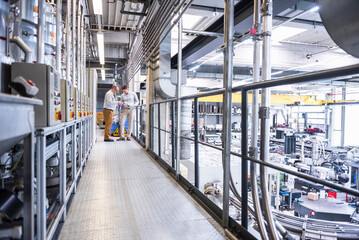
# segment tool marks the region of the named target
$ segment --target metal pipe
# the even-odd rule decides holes
[[[66,21],[66,80],[69,81],[71,76],[70,73],[70,65],[71,57],[70,59],[71,37],[70,30],[71,12],[71,0],[67,0],[67,4]],[[73,87],[73,84],[72,85]]]
[[[195,139],[194,144],[194,171],[195,187],[198,188],[199,188],[199,142],[199,103],[198,98],[195,98],[194,101],[194,135]]]
[[[341,110],[341,129],[340,142],[340,146],[343,147],[344,147],[345,143],[345,114],[346,106],[344,105],[342,105]],[[342,96],[342,100],[346,100],[346,87],[343,87],[342,90],[343,94]]]
[[[263,22],[263,48],[262,79],[264,81],[271,78],[271,42],[272,20],[272,0],[264,0],[262,6],[261,10]],[[270,125],[270,115],[269,111],[270,107],[270,88],[263,88],[261,96],[262,97],[261,102],[260,114],[261,122],[260,157],[262,161],[267,162],[269,161],[269,147]],[[265,218],[267,223],[267,227],[270,239],[278,239],[278,234],[275,225],[272,212],[269,196],[267,185],[268,183],[268,177],[266,169],[262,164],[260,168],[260,174],[262,199],[262,205],[264,208]]]
[[[46,136],[38,136],[37,139],[37,165],[36,169],[37,169],[37,210],[37,239],[46,239],[46,163],[45,156],[46,140]]]
[[[77,83],[78,87],[80,90],[80,92],[84,93],[83,88],[82,82],[81,65],[82,64],[81,59],[81,51],[82,41],[80,31],[81,33],[81,6],[80,1],[82,0],[79,0],[78,4],[77,13],[77,17],[76,15],[77,21],[77,45],[76,49],[77,63],[76,67],[77,73]]]
[[[10,38],[10,42],[13,43],[15,43],[25,54],[25,62],[27,63],[31,63],[30,54],[32,51],[27,45],[21,38],[20,36],[14,36]]]
[[[148,52],[150,48],[157,40],[156,41],[157,36],[161,36],[164,30],[165,30],[172,19],[171,17],[170,19],[171,14],[174,18],[176,12],[180,10],[183,5],[185,1],[183,1],[180,3],[178,2],[180,1],[172,1],[171,5],[166,7],[163,12],[165,12],[157,15],[160,17],[155,18],[153,21],[153,25],[150,29],[145,31],[145,36],[149,36],[149,38],[146,38],[144,44],[146,50],[144,51]],[[173,8],[177,2],[178,4],[177,4],[177,8]],[[155,24],[159,22],[161,24]]]
[[[228,228],[229,218],[229,189],[230,167],[231,136],[231,120],[232,98],[232,89],[233,67],[233,46],[234,24],[234,0],[225,0],[224,25],[224,45],[226,46],[224,52],[224,67],[223,71],[224,75],[223,81],[224,89],[225,89],[223,103],[223,121],[222,138],[224,141],[223,147],[224,149],[222,156],[223,166],[223,208],[222,225],[224,228]],[[246,209],[242,210],[242,225],[246,225],[248,211]],[[244,202],[247,196],[243,196],[243,185],[247,191],[246,182],[245,180],[245,184],[242,180],[242,198],[244,197]],[[242,175],[245,168],[243,165],[246,160],[242,161]]]
[[[166,1],[162,3],[156,13],[154,18],[150,21],[146,22],[146,26],[148,23],[148,25],[145,29],[145,36],[150,36],[149,33],[153,33],[156,28],[164,26],[163,25],[164,21],[159,19],[162,17],[164,12],[170,12],[167,10],[171,9],[175,2],[176,1],[173,1],[171,7],[169,7],[168,8],[170,1]],[[146,45],[148,40],[151,40],[149,39],[143,39],[145,40],[144,43]],[[157,25],[156,27],[156,23],[160,23]]]
[[[60,178],[60,191],[59,189],[60,195],[60,203],[65,210],[63,213],[62,218],[63,223],[66,219],[66,181],[67,177],[66,170],[66,164],[67,160],[66,151],[66,128],[63,128],[60,132],[60,145],[59,143],[60,151],[60,155],[59,168],[60,174],[59,172]]]
[[[163,32],[167,29],[167,27],[170,23],[173,18],[170,18],[171,14],[174,17],[177,12],[181,9],[185,2],[186,1],[182,1],[182,2],[178,4],[176,8],[172,9],[172,5],[173,6],[175,2],[172,2],[171,8],[171,11],[167,11],[165,16],[163,20],[161,20],[162,24],[159,26],[156,25],[156,28],[151,32],[150,37],[151,37],[148,42],[145,42],[145,48],[147,52],[150,48],[148,47],[148,43],[152,46],[155,42],[156,36],[162,36]],[[167,36],[168,32],[164,35]],[[176,24],[174,21],[174,25]]]
[[[39,0],[38,5],[39,5],[38,12],[39,10],[38,25],[37,34],[38,39],[37,46],[37,63],[44,63],[44,59],[45,49],[44,50],[45,44],[45,35],[44,37],[45,29],[45,0]]]
[[[259,191],[257,181],[257,164],[251,161],[250,168],[250,178],[252,189],[251,189],[253,204],[255,211],[255,216],[257,220],[257,223],[262,239],[268,239],[268,235],[266,230],[259,198]],[[255,0],[254,3],[254,26],[252,27],[256,29],[256,36],[254,36],[254,42],[253,65],[253,83],[260,81],[260,58],[261,38],[258,36],[261,31],[260,10],[260,0]],[[258,141],[259,119],[259,90],[255,89],[257,90],[253,90],[252,101],[252,120],[251,137],[251,141],[250,156],[254,158],[258,158]]]
[[[80,93],[80,89],[78,87],[76,77],[76,52],[77,48],[76,39],[76,5],[77,7],[76,1],[78,0],[71,0],[73,1],[72,12],[72,55],[71,53],[72,59],[72,78],[73,86],[77,87],[77,88]]]
[[[145,62],[147,62],[150,57],[151,56],[153,55],[155,51],[164,40],[168,34],[172,29],[179,21],[182,17],[183,15],[186,11],[191,5],[194,0],[189,0],[189,1],[182,11],[170,27],[163,36],[163,37],[157,44],[153,49],[150,54],[146,57]]]
[[[177,131],[176,142],[176,176],[177,180],[179,179],[180,171],[180,145],[181,141],[180,137],[181,133],[181,96],[182,96],[181,92],[182,68],[182,18],[180,18],[178,22],[178,56],[177,77],[177,87],[176,91],[177,95],[177,101],[176,122],[176,127]]]
[[[248,229],[248,162],[246,158],[246,157],[248,153],[248,131],[247,125],[248,127],[247,100],[248,98],[247,91],[243,91],[242,94],[242,113],[241,111],[242,119],[241,125],[242,131],[241,148],[242,156],[241,161],[242,159],[241,173],[242,197],[241,201],[242,203],[242,207],[241,216],[242,226],[246,229]]]
[[[57,0],[56,9],[56,67],[59,74],[60,78],[64,78],[63,77],[61,69],[61,61],[62,55],[61,51],[62,43],[62,26],[61,28],[62,21],[61,23],[62,15],[62,0]]]

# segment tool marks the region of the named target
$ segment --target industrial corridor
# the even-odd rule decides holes
[[[150,159],[142,148],[135,141],[115,142],[109,143],[103,142],[102,136],[98,136],[97,141],[90,155],[67,215],[67,219],[62,228],[58,239],[166,239],[225,239],[223,228],[214,220],[165,172]],[[102,130],[97,133],[103,135]]]

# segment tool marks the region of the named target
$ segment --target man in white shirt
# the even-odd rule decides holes
[[[126,121],[126,120],[128,116],[128,127],[127,136],[126,140],[131,141],[130,136],[132,132],[133,119],[134,115],[134,108],[138,105],[139,101],[137,96],[135,92],[130,92],[128,87],[129,86],[125,85],[122,87],[121,104],[120,102],[121,107],[120,118],[120,137],[117,141],[125,140],[124,135],[124,125]]]
[[[110,138],[110,131],[112,123],[113,116],[113,112],[117,107],[118,105],[116,104],[121,104],[121,102],[115,100],[115,96],[118,92],[119,91],[119,87],[115,85],[105,94],[103,109],[105,124],[105,128],[104,141],[107,142],[113,142],[114,140]]]

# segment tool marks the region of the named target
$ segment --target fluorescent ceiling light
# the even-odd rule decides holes
[[[312,8],[311,7],[310,12],[314,12],[320,9],[318,8],[320,7],[316,6]]]
[[[96,15],[100,15],[104,14],[102,12],[102,0],[92,0],[94,10],[94,14]]]
[[[97,35],[98,52],[98,53],[101,66],[102,65],[106,64],[105,63],[104,52],[104,33],[102,32],[98,32]]]
[[[105,71],[104,69],[101,69],[101,77],[104,82],[106,80]]]
[[[183,24],[183,28],[186,29],[194,29],[196,25],[197,25],[199,21],[203,19],[203,17],[201,16],[194,15],[184,14],[182,18]]]
[[[299,34],[303,32],[307,31],[307,29],[296,28],[292,27],[281,26],[277,28],[275,28],[272,32],[272,40],[277,41],[281,41],[289,38]]]

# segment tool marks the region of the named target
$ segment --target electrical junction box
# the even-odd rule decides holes
[[[61,111],[63,115],[62,120],[62,122],[68,122],[74,119],[75,116],[74,111],[74,92],[70,82],[64,79],[61,79],[61,94],[62,92],[61,99],[61,103],[62,101],[61,107]]]
[[[74,88],[74,94],[75,92],[74,96],[75,110],[74,108],[75,113],[75,117],[76,119],[80,119],[82,117],[81,106],[81,99],[80,94],[77,88]]]
[[[59,76],[55,69],[48,65],[44,64],[22,63],[12,63],[11,68],[11,79],[14,80],[18,77],[21,76],[27,80],[31,80],[39,89],[39,91],[36,96],[39,99],[43,101],[43,105],[41,106],[36,105],[34,108],[35,112],[35,127],[39,128],[51,126],[61,123],[62,116],[61,115],[61,88]]]

